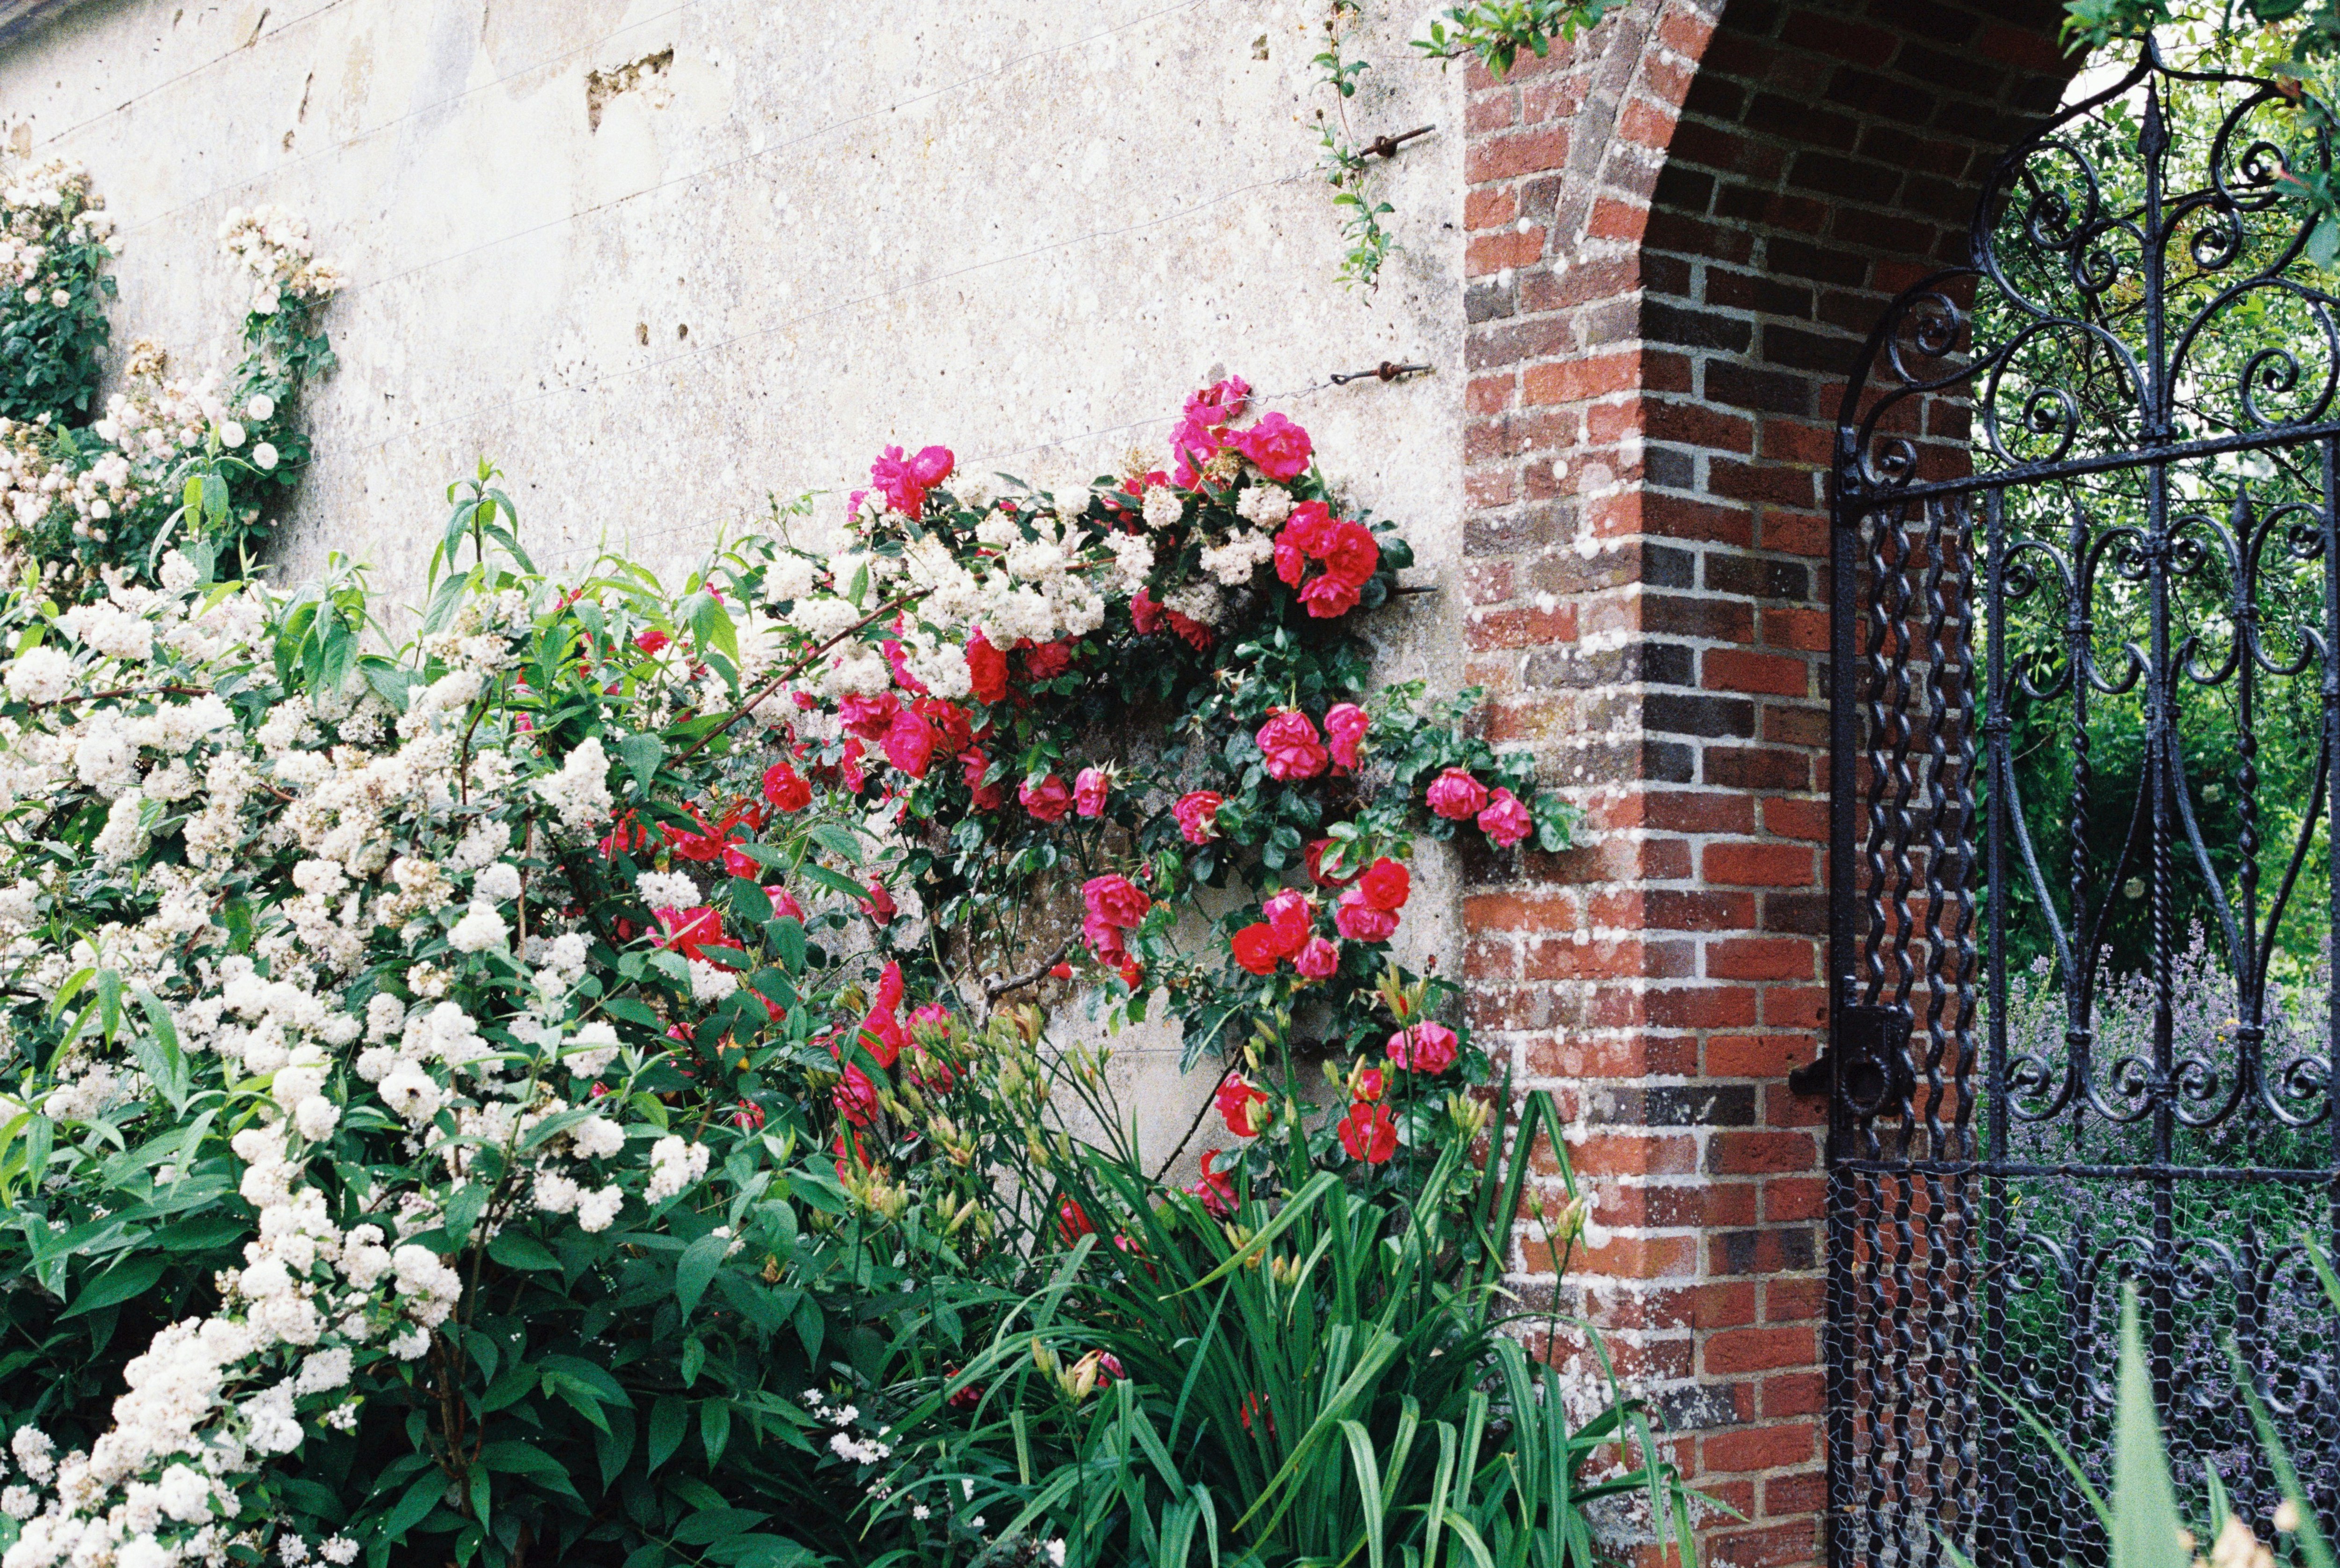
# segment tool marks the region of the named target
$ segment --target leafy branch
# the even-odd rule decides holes
[[[1624,0],[1478,0],[1474,4],[1453,5],[1431,23],[1428,36],[1413,42],[1428,56],[1446,62],[1467,55],[1477,58],[1497,78],[1506,75],[1522,50],[1540,59],[1547,56],[1553,38],[1571,41],[1624,4]],[[2138,0],[2113,0],[2117,3],[2136,4]]]

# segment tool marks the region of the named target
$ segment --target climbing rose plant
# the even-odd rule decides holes
[[[104,566],[81,599],[29,586],[0,609],[0,914],[8,1054],[0,1078],[0,1186],[19,1223],[0,1237],[14,1347],[0,1374],[16,1476],[0,1495],[6,1566],[302,1561],[790,1561],[806,1552],[960,1561],[1002,1552],[1105,1561],[1063,1490],[1026,1473],[1035,1441],[1073,1464],[1087,1400],[1124,1374],[1076,1317],[1026,1315],[1036,1281],[1115,1277],[1128,1246],[1236,1268],[1345,1189],[1369,1258],[1385,1225],[1460,1226],[1499,1275],[1487,1204],[1456,1186],[1457,1161],[1489,1133],[1489,1063],[1452,1015],[1453,986],[1396,962],[1419,838],[1464,839],[1474,855],[1565,847],[1571,813],[1464,728],[1472,700],[1369,686],[1366,624],[1411,559],[1401,539],[1344,506],[1314,470],[1308,434],[1229,380],[1192,397],[1164,465],[1063,495],[964,485],[947,450],[887,450],[835,549],[758,535],[723,548],[676,589],[619,560],[563,583],[535,571],[492,469],[458,489],[414,633],[393,646],[360,571],[285,594],[229,577],[203,541]],[[1162,1009],[1219,1066],[1215,1146],[1187,1192],[1165,1189],[1115,1136],[1105,1046],[1049,1018],[1083,997],[1108,1027]],[[1225,1412],[1237,1443],[1278,1442],[1265,1395]],[[812,1544],[757,1528],[779,1510]],[[1075,1141],[1067,1105],[1106,1132]],[[204,457],[241,448],[210,422]]]

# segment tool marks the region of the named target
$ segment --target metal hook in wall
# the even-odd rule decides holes
[[[1391,382],[1411,374],[1428,372],[1433,367],[1425,363],[1400,363],[1385,360],[1374,368],[1349,372],[1334,372],[1330,375],[1330,382],[1335,385],[1344,385],[1359,380],[1376,379],[1384,382]]]

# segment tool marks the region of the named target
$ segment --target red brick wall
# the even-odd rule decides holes
[[[1570,1154],[1595,1186],[1605,1245],[1580,1251],[1562,1283],[1531,1223],[1521,1230],[1522,1282],[1604,1324],[1621,1368],[1648,1389],[1698,1483],[1747,1517],[1709,1526],[1716,1563],[1793,1565],[1819,1560],[1824,1106],[1789,1094],[1785,1074],[1817,1053],[1825,1009],[1826,477],[1839,389],[1886,299],[1938,264],[1960,258],[1978,183],[1992,160],[2060,94],[2053,0],[1978,7],[1909,0],[1800,5],[1758,0],[1641,0],[1568,50],[1469,84],[1468,676],[1492,691],[1492,737],[1538,752],[1546,779],[1574,789],[1588,809],[1586,847],[1562,856],[1475,863],[1466,910],[1476,1027],[1577,1123]]]

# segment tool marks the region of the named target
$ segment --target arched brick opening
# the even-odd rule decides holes
[[[1469,94],[1468,676],[1491,690],[1493,738],[1538,751],[1546,775],[1581,791],[1595,834],[1581,850],[1471,868],[1469,971],[1482,1038],[1508,1047],[1521,1082],[1553,1088],[1578,1126],[1571,1154],[1596,1186],[1604,1245],[1579,1254],[1562,1303],[1605,1325],[1623,1368],[1650,1390],[1697,1483],[1745,1516],[1709,1527],[1713,1561],[1741,1565],[1812,1563],[1822,1557],[1823,1106],[1790,1092],[1786,1074],[1817,1055],[1824,1016],[1827,474],[1837,398],[1862,340],[1893,293],[1965,252],[1965,229],[1989,164],[2056,104],[2076,64],[2057,49],[2058,0],[1670,0],[1637,6],[1501,84],[1474,70]],[[1521,1231],[1521,1284],[1551,1294],[1552,1261],[1529,1226]]]

